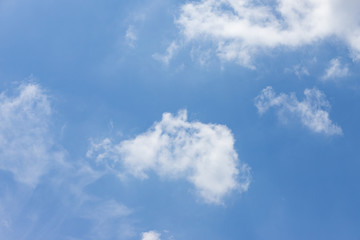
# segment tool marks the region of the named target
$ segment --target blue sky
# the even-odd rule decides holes
[[[128,240],[250,239],[360,239],[359,141],[360,59],[360,3],[356,0],[341,1],[337,0],[265,1],[244,0],[132,1],[85,1],[1,0],[0,8],[0,239],[66,239]]]

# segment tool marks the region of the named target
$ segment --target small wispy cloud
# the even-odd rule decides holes
[[[249,167],[245,164],[240,162],[234,147],[234,139],[230,130],[225,125],[211,124],[206,124],[199,122],[191,122],[187,121],[187,112],[184,109],[174,116],[169,113],[164,113],[161,121],[156,123],[147,131],[137,136],[133,139],[123,141],[114,145],[110,139],[105,139],[99,143],[92,143],[87,154],[88,157],[94,157],[98,163],[103,163],[109,168],[116,171],[121,175],[124,170],[128,173],[138,178],[145,179],[148,177],[147,172],[152,171],[165,178],[176,179],[183,178],[193,184],[199,195],[205,202],[215,204],[221,204],[224,196],[237,189],[241,192],[248,189],[250,181]]]
[[[169,65],[169,64],[171,60],[177,52],[180,46],[178,42],[174,41],[173,40],[166,50],[167,51],[163,54],[155,53],[152,57],[156,60],[160,61],[161,62],[165,65]]]
[[[135,30],[135,27],[133,25],[129,25],[126,31],[125,36],[126,43],[131,47],[134,48],[135,46],[135,44],[137,40],[137,34]]]
[[[90,220],[91,224],[91,231],[87,235],[92,236],[88,239],[104,240],[113,239],[128,239],[136,234],[129,220],[129,216],[132,212],[129,208],[118,202],[112,199],[110,200],[94,200],[92,199],[87,201],[79,207],[78,213],[78,217],[81,217],[83,219]]]
[[[339,78],[343,78],[349,75],[349,68],[345,65],[344,65],[340,62],[339,58],[336,58],[331,60],[329,66],[325,71],[325,73],[321,79],[326,81],[329,80],[335,80]]]
[[[288,95],[283,93],[277,95],[270,86],[262,90],[261,94],[255,98],[255,106],[257,107],[259,114],[263,114],[272,107],[277,108],[279,116],[284,119],[286,119],[291,115],[299,119],[303,125],[310,129],[311,131],[328,135],[342,135],[342,129],[331,121],[329,117],[329,113],[330,105],[325,96],[322,92],[316,89],[306,89],[304,92],[305,97],[303,101],[299,101],[293,93]]]
[[[161,234],[155,231],[147,231],[149,232],[144,232],[143,231],[141,240],[161,240]]]
[[[304,66],[300,64],[298,64],[296,65],[291,68],[286,68],[285,71],[286,72],[294,73],[299,79],[301,79],[303,75],[304,76],[309,76],[310,74],[307,68]]]

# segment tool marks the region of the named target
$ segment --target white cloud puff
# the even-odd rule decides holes
[[[329,111],[330,105],[322,92],[316,89],[306,89],[304,92],[305,97],[303,101],[299,101],[293,93],[288,95],[283,93],[278,95],[273,91],[272,87],[268,87],[263,89],[260,95],[255,98],[255,104],[260,114],[265,113],[269,108],[274,107],[278,108],[278,114],[283,119],[287,119],[291,115],[299,118],[304,126],[317,133],[322,133],[328,135],[342,135],[342,129],[331,121],[329,117]]]
[[[142,233],[142,240],[160,240],[160,238],[161,234],[155,231],[148,231],[150,232],[146,232]]]
[[[52,112],[50,103],[48,97],[38,85],[34,84],[23,84],[17,89],[18,95],[9,98],[4,92],[0,94],[0,169],[12,172],[15,179],[20,182],[33,186],[37,184],[39,179],[47,170],[50,162],[60,161],[63,157],[63,152],[54,150],[54,145],[52,137],[49,130],[50,126],[50,120]]]
[[[225,125],[211,124],[206,124],[199,122],[191,122],[187,121],[187,111],[181,110],[176,117],[169,113],[164,113],[161,121],[156,123],[146,132],[137,136],[133,139],[123,141],[118,144],[113,144],[108,138],[97,144],[92,144],[87,156],[95,156],[98,162],[108,162],[108,166],[113,169],[120,165],[124,168],[126,172],[136,177],[143,179],[147,178],[147,172],[152,171],[163,177],[172,179],[185,178],[194,185],[200,196],[208,203],[221,204],[224,196],[234,190],[247,191],[250,182],[249,167],[239,161],[236,151],[234,149],[234,139],[230,130]]]
[[[325,73],[323,77],[322,76],[322,80],[335,80],[339,78],[343,78],[349,75],[349,68],[341,63],[339,59],[337,58],[331,60],[329,66],[325,71]]]
[[[277,0],[271,5],[266,1],[244,0],[203,0],[199,1],[192,1],[182,5],[180,15],[177,21],[182,33],[188,41],[196,40],[211,40],[217,47],[217,54],[222,60],[235,61],[245,66],[253,68],[252,58],[259,50],[272,49],[278,47],[288,47],[292,48],[307,45],[323,39],[335,36],[345,42],[349,46],[353,59],[360,59],[360,1],[354,0],[343,1],[339,0]]]

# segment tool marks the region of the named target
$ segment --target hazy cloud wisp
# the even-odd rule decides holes
[[[176,42],[176,41],[172,41],[166,50],[167,51],[163,54],[155,53],[152,57],[156,60],[160,61],[161,62],[165,65],[169,65],[169,64],[171,60],[177,52],[180,47],[179,43]]]
[[[47,171],[49,164],[62,161],[64,152],[56,149],[50,129],[50,123],[52,112],[51,106],[48,97],[40,86],[35,84],[22,84],[17,90],[18,95],[14,96],[7,96],[3,91],[0,95],[0,168],[13,173],[15,179],[23,183],[34,186],[38,183],[40,177]]]
[[[343,78],[349,75],[349,68],[345,65],[341,64],[340,60],[337,58],[331,60],[329,66],[325,71],[325,73],[323,77],[322,76],[322,80],[326,81],[329,80],[335,80],[339,78]]]

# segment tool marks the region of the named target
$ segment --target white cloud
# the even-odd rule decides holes
[[[133,139],[123,141],[118,144],[113,144],[110,139],[105,139],[97,145],[93,143],[88,153],[88,157],[95,155],[97,162],[105,162],[110,169],[123,168],[128,173],[136,177],[143,179],[147,178],[147,172],[152,171],[163,177],[172,179],[185,178],[194,185],[199,195],[208,203],[221,204],[224,196],[234,190],[247,191],[250,182],[249,167],[239,161],[236,151],[234,149],[234,139],[230,130],[225,125],[211,124],[206,124],[199,122],[191,122],[187,121],[187,111],[181,110],[176,117],[169,113],[164,113],[161,121],[156,123],[146,132],[137,136]]]
[[[153,57],[154,59],[159,61],[166,65],[168,65],[171,60],[174,56],[178,50],[180,46],[179,45],[176,41],[173,41],[168,47],[165,54],[159,54],[157,53],[153,54]]]
[[[253,56],[260,51],[281,47],[294,48],[310,44],[331,37],[335,36],[345,42],[349,46],[353,59],[360,59],[360,14],[358,14],[360,7],[360,1],[354,0],[343,1],[339,0],[276,0],[274,5],[269,5],[266,1],[244,0],[203,0],[198,2],[192,1],[182,5],[180,16],[176,21],[187,41],[211,41],[216,45],[218,57],[226,61],[235,61],[245,66],[253,68]]]
[[[337,58],[331,60],[329,66],[325,71],[325,73],[323,77],[321,78],[324,80],[328,80],[346,77],[347,76],[349,75],[349,70],[347,66],[342,65],[339,59]]]
[[[60,162],[63,157],[63,152],[57,150],[50,132],[50,123],[52,111],[48,97],[40,86],[35,84],[22,84],[17,90],[18,95],[10,97],[3,92],[0,96],[0,169],[12,172],[15,179],[20,182],[25,183],[29,185],[34,186],[38,183],[39,179],[47,170],[50,163]]]
[[[150,232],[146,232],[142,233],[142,240],[160,240],[160,238],[161,234],[155,231],[148,231]]]
[[[293,93],[288,95],[283,93],[278,95],[273,91],[272,87],[268,87],[263,89],[260,95],[255,98],[255,104],[260,114],[265,113],[270,107],[277,107],[279,116],[285,121],[291,115],[299,118],[303,125],[315,132],[330,135],[338,135],[342,134],[342,129],[331,121],[329,117],[329,111],[330,105],[322,92],[316,89],[307,89],[304,91],[305,97],[303,101],[299,101]]]
[[[133,25],[129,25],[129,27],[127,29],[125,36],[126,41],[129,46],[133,48],[135,47],[135,44],[137,40],[137,35],[135,29]]]

